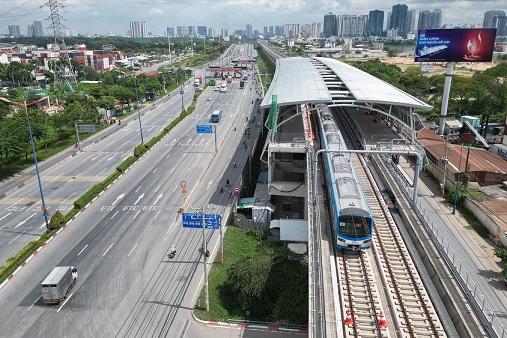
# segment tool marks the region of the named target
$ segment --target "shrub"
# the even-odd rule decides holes
[[[134,155],[137,159],[138,158],[146,151],[146,147],[145,144],[140,144],[134,148]]]
[[[64,217],[60,210],[57,210],[53,215],[51,218],[49,225],[51,230],[58,229],[64,222]]]
[[[126,159],[116,167],[116,170],[121,173],[122,173],[132,164],[136,161],[136,158],[134,156],[130,156]]]

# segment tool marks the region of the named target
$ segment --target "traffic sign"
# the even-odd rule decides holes
[[[238,185],[236,188],[235,186],[234,192],[234,196],[239,198],[240,196],[240,189]]]
[[[183,227],[188,228],[202,228],[202,224],[203,220],[202,213],[182,213],[182,219]],[[204,220],[206,229],[219,229],[221,222],[221,214],[204,214]]]
[[[95,132],[95,125],[77,125],[79,132],[86,133],[91,133]]]
[[[209,134],[213,133],[213,127],[212,125],[208,125],[204,124],[206,125],[196,125],[196,129],[197,133],[209,133]]]
[[[186,193],[187,189],[186,191],[187,186],[186,185],[186,181],[181,181],[180,184],[181,191],[182,193]]]

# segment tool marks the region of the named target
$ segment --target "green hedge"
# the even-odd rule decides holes
[[[118,177],[123,172],[139,158],[143,153],[166,135],[180,122],[194,111],[197,99],[200,94],[198,91],[194,96],[192,103],[187,110],[183,110],[178,117],[173,120],[156,136],[151,139],[148,143],[139,145],[134,150],[134,156],[130,156],[117,166],[115,172],[99,183],[95,185],[74,202],[74,207],[64,216],[58,210],[51,219],[51,230],[47,230],[35,241],[31,241],[26,245],[15,255],[7,260],[5,264],[0,267],[0,283],[7,279],[23,262],[40,247],[45,244],[48,239],[59,229],[68,222],[87,204],[101,192]]]

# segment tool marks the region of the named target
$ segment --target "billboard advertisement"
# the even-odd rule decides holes
[[[491,62],[496,34],[496,28],[465,28],[463,29],[433,29],[419,30],[416,43],[415,62]]]

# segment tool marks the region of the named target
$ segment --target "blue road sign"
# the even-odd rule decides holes
[[[202,213],[182,213],[182,219],[183,227],[188,228],[202,228]],[[204,219],[207,229],[219,229],[221,222],[221,214],[204,214]]]
[[[197,133],[213,133],[213,126],[211,125],[196,125],[196,129]]]

